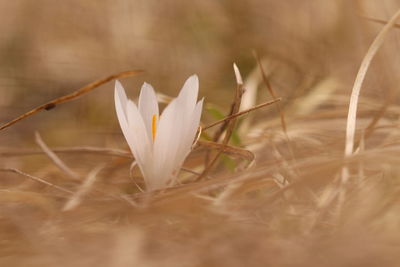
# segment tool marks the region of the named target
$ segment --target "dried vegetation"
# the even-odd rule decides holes
[[[24,115],[2,127],[3,142],[9,140],[10,145],[2,144],[0,155],[2,159],[0,189],[0,266],[293,266],[398,266],[400,249],[400,145],[398,92],[400,59],[397,39],[400,33],[396,22],[400,7],[396,1],[333,1],[317,4],[312,1],[248,1],[246,10],[238,0],[230,9],[219,4],[195,1],[199,11],[195,18],[206,25],[189,24],[206,36],[196,36],[201,44],[206,38],[218,54],[213,73],[195,55],[193,64],[200,69],[200,92],[210,99],[204,112],[201,136],[181,172],[179,185],[164,190],[145,192],[139,172],[131,166],[133,156],[122,146],[117,125],[98,133],[94,122],[92,131],[77,132],[62,123],[85,105],[94,108],[92,101],[111,94],[103,84],[121,76],[136,75],[137,71],[121,73],[110,68],[104,78],[70,94],[33,109],[34,113],[74,99],[93,89],[101,91],[98,95],[90,94],[79,100],[81,106],[63,105],[66,115],[53,109],[39,117]],[[227,71],[223,57],[232,59],[238,51],[249,54],[236,60],[241,71],[235,70],[234,75]],[[178,59],[176,69],[166,70],[155,66],[156,73],[173,74],[188,67]],[[180,48],[186,55],[205,48],[199,45],[192,49],[187,28],[189,38]],[[223,53],[220,41],[214,34],[219,33],[234,44]],[[264,28],[260,26],[264,12],[274,27]],[[239,32],[249,39],[248,45],[237,42]],[[149,61],[157,62],[155,57],[143,62],[145,72],[150,71]],[[202,21],[202,12],[210,11],[211,21]],[[190,10],[181,2],[177,14]],[[309,10],[310,17],[305,18],[296,11]],[[58,141],[66,135],[76,137],[67,142]],[[109,101],[104,116],[114,111]],[[219,76],[214,73],[222,73],[215,84],[206,81]],[[179,27],[171,33],[182,38]],[[167,19],[165,28],[176,24]],[[221,92],[213,94],[214,88],[222,88]],[[126,80],[141,79],[142,74]],[[167,94],[159,97],[168,102]],[[142,68],[139,63],[130,69]],[[18,116],[15,112],[6,121]],[[217,26],[209,28],[207,22]],[[16,133],[16,138],[6,137]]]

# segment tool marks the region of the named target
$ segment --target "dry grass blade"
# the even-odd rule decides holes
[[[382,45],[388,32],[400,16],[400,8],[392,17],[388,23],[383,27],[370,46],[362,61],[353,86],[349,104],[347,120],[345,145],[344,156],[345,158],[349,158],[353,154],[354,148],[357,117],[358,102],[361,89],[367,72],[372,61],[378,50]],[[338,191],[332,191],[333,195],[328,198],[332,201],[335,199],[338,193],[338,201],[336,211],[337,215],[341,214],[341,210],[344,202],[346,193],[345,186],[350,176],[350,172],[348,165],[344,165],[341,171],[341,175],[339,189]],[[331,203],[327,201],[326,206],[327,208]],[[377,116],[378,120],[379,116]]]
[[[240,157],[245,159],[251,162],[252,161],[254,160],[255,156],[251,151],[236,147],[222,144],[214,142],[208,141],[200,141],[196,144],[200,147],[204,147],[208,149],[216,149],[230,155]]]
[[[354,142],[356,126],[356,119],[359,94],[365,77],[371,62],[379,48],[380,48],[387,34],[391,27],[395,24],[396,20],[400,17],[400,8],[386,25],[382,29],[369,48],[365,56],[364,57],[360,67],[353,86],[348,112],[346,132],[345,153],[345,157],[350,156],[353,152],[354,146]]]
[[[47,185],[56,189],[60,191],[67,192],[65,193],[73,194],[73,192],[56,185],[55,185],[40,178],[23,172],[17,169],[13,168],[1,168],[0,171],[5,172],[12,172],[28,178],[43,184]]]
[[[277,102],[276,107],[277,110],[280,116],[280,120],[282,129],[284,133],[286,139],[286,143],[290,153],[291,158],[295,160],[293,149],[291,145],[289,136],[287,132],[287,127],[285,119],[285,116],[280,102]],[[274,100],[278,99],[276,94],[275,93],[267,76],[265,71],[261,60],[256,52],[254,50],[254,55],[257,61],[262,77],[263,80],[270,94]]]
[[[200,176],[201,174],[201,173],[188,168],[183,167],[182,166],[180,170],[194,175],[196,176]],[[213,177],[209,175],[204,176],[208,178],[208,179],[212,179]]]
[[[42,139],[39,133],[40,132],[35,132],[35,139],[36,143],[40,146],[43,151],[53,162],[59,169],[65,173],[70,177],[75,180],[80,180],[80,179],[79,175],[72,170],[55,154],[45,143]]]
[[[213,141],[217,142],[222,135],[227,129],[230,124],[236,120],[233,120],[237,117],[233,117],[231,116],[237,113],[238,113],[240,106],[242,95],[244,92],[243,83],[237,83],[237,87],[235,97],[233,103],[231,104],[231,108],[227,118],[232,118],[230,119],[225,119],[221,121],[222,125],[220,127],[216,132],[213,138]],[[240,75],[240,74],[236,66],[236,64],[234,64],[234,69],[235,75]],[[237,76],[236,80],[238,81],[242,81],[242,77],[238,78]]]
[[[374,22],[382,24],[384,24],[384,25],[388,23],[388,21],[380,19],[373,18],[365,15],[359,15],[361,18]],[[393,24],[393,27],[398,28],[400,29],[400,24],[395,24],[397,23]]]
[[[260,59],[257,53],[254,50],[254,55],[257,61],[262,77],[263,80],[271,96],[272,96],[274,100],[278,99],[278,98],[275,93],[267,76],[265,73],[265,71]],[[278,102],[276,106],[277,110],[280,115],[281,125],[284,132],[287,137],[287,128],[285,120],[285,118],[280,102]]]
[[[84,147],[71,147],[63,148],[65,147],[54,148],[50,149],[55,153],[85,153],[101,155],[115,156],[125,158],[133,158],[132,154],[128,151],[125,150],[115,149],[96,147],[82,146]],[[42,150],[12,150],[8,151],[0,151],[0,156],[6,157],[19,156],[40,155],[46,153]]]
[[[356,145],[357,150],[361,145],[361,141],[370,137],[376,128],[375,127],[383,116],[387,110],[389,106],[389,101],[386,101],[381,107],[372,119],[371,121],[365,129],[364,131],[364,135],[361,137],[364,139],[360,139]]]
[[[214,137],[214,141],[217,141],[224,131],[226,133],[222,142],[222,147],[208,165],[208,160],[206,160],[206,166],[204,170],[200,176],[195,180],[197,181],[202,179],[212,168],[217,161],[221,154],[222,154],[223,146],[227,145],[230,139],[234,129],[236,120],[236,117],[231,119],[225,120],[219,129]],[[239,112],[242,96],[244,91],[242,79],[238,68],[235,63],[233,66],[237,82],[237,87],[234,101],[231,107],[231,110],[229,116],[231,116]]]
[[[185,172],[193,174],[199,176],[201,173],[195,171],[184,167],[182,167],[181,170]]]
[[[75,208],[80,204],[83,197],[83,196],[87,194],[92,187],[96,179],[97,175],[104,167],[105,166],[101,165],[95,168],[90,172],[85,180],[80,187],[76,192],[67,202],[64,206],[62,210],[67,211],[71,210]]]
[[[203,130],[203,131],[213,127],[217,125],[225,122],[240,116],[244,115],[253,111],[270,105],[278,102],[281,101],[281,98],[277,98],[277,99],[260,104],[255,106],[251,108],[228,116],[222,119],[212,123],[202,128]]]
[[[140,186],[139,185],[136,181],[133,175],[134,168],[137,166],[137,162],[135,161],[133,161],[130,166],[130,170],[129,171],[130,177],[133,182],[140,192],[144,192],[145,190]]]
[[[39,106],[30,111],[25,113],[14,119],[0,126],[0,130],[7,128],[16,123],[43,110],[49,110],[53,108],[57,105],[74,100],[102,85],[110,81],[121,78],[134,76],[143,72],[144,71],[138,70],[128,71],[115,74],[111,75],[107,77],[93,82],[81,88],[70,94],[60,97],[49,102],[45,104]]]

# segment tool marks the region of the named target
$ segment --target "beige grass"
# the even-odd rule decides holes
[[[304,2],[266,1],[247,1],[244,6],[234,0],[229,10],[214,2],[192,2],[187,9],[174,5],[173,9],[158,2],[151,10],[160,5],[160,14],[171,16],[169,20],[157,22],[157,38],[163,38],[163,29],[177,37],[181,31],[190,32],[192,28],[183,28],[174,19],[181,18],[196,29],[200,23],[208,30],[207,34],[196,36],[194,44],[203,44],[202,50],[218,51],[212,56],[231,60],[233,55],[261,42],[260,60],[237,60],[240,72],[235,67],[237,87],[235,89],[235,73],[219,61],[208,62],[201,57],[200,70],[214,75],[200,80],[201,92],[207,99],[215,97],[226,101],[211,103],[227,116],[220,121],[204,111],[202,136],[185,163],[177,186],[153,192],[141,191],[143,180],[138,171],[131,167],[133,159],[126,147],[112,116],[107,117],[113,107],[100,103],[103,113],[94,115],[107,118],[93,126],[73,128],[67,119],[80,107],[92,113],[93,103],[109,96],[89,94],[79,105],[64,105],[64,113],[55,111],[27,118],[1,132],[2,137],[19,137],[17,145],[1,143],[0,194],[0,266],[106,266],[114,267],[137,266],[305,266],[399,266],[400,241],[400,156],[400,137],[396,56],[400,54],[395,39],[400,31],[388,32],[400,14],[400,10],[383,26],[347,13],[352,8],[364,6],[365,2],[349,5],[350,1],[313,2],[308,8],[321,5],[310,17],[305,17]],[[254,109],[239,111],[237,94],[250,80],[253,85],[251,102]],[[190,64],[180,65],[175,69],[155,56],[145,59],[178,75]],[[219,22],[220,28],[207,27],[208,19],[189,12],[193,5]],[[223,43],[208,47],[202,38],[214,35],[224,34]],[[175,50],[193,53],[193,43],[182,37],[182,44]],[[210,141],[217,131],[219,141],[235,133],[240,140],[239,144],[227,139],[217,144]],[[250,77],[247,70],[260,70],[259,62],[265,70],[264,77]],[[367,9],[362,12],[380,22],[386,22],[386,16],[370,14],[374,9]],[[207,157],[213,159],[219,155],[211,169],[199,180],[206,167]],[[236,32],[228,37],[235,25],[244,31],[237,42]],[[346,188],[340,182],[342,169],[347,169]],[[239,126],[220,128],[234,118]],[[241,123],[245,122],[250,111],[252,121],[239,131]],[[167,90],[159,95],[166,103],[169,99]],[[9,105],[10,118],[20,115]],[[220,62],[219,72],[215,72],[214,62]],[[114,5],[121,14],[125,6]],[[230,54],[230,44],[239,46]],[[235,13],[231,22],[225,15]],[[33,136],[36,129],[41,132],[41,136]],[[270,88],[261,82],[267,78]],[[279,107],[275,107],[274,99],[279,99]],[[209,77],[220,77],[219,83]],[[157,73],[148,76],[156,79]]]

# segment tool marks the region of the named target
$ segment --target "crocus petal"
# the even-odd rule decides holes
[[[159,177],[157,178],[159,186],[166,186],[166,185],[172,174],[174,165],[174,157],[175,153],[180,141],[180,131],[178,131],[176,126],[179,124],[179,116],[183,115],[179,111],[179,107],[176,99],[174,99],[164,110],[160,117],[157,136],[154,143],[154,160],[155,164],[154,168]]]
[[[184,129],[178,149],[176,153],[176,156],[175,161],[177,165],[178,168],[180,168],[188,154],[190,153],[192,146],[193,142],[195,139],[198,128],[199,127],[202,110],[203,103],[204,99],[201,99],[196,105],[194,109],[191,113],[187,124]]]
[[[163,168],[158,171],[163,177],[163,186],[166,186],[170,179],[174,179],[178,173],[183,161],[189,152],[197,130],[201,113],[202,101],[197,105],[196,104],[198,89],[198,79],[196,75],[192,75],[185,83],[180,93],[176,99],[166,107],[160,119],[158,133],[154,146],[154,150],[155,162]]]
[[[135,104],[127,98],[125,91],[122,85],[117,80],[115,88],[115,98],[116,112],[123,133],[139,167],[145,179],[146,185],[151,176],[151,155],[152,149],[150,148],[149,139],[141,114]]]
[[[203,105],[204,99],[203,97],[196,105],[196,106],[191,115],[190,124],[188,127],[187,132],[185,138],[182,143],[183,150],[187,151],[185,154],[183,151],[184,157],[186,157],[188,153],[189,153],[196,135],[197,131],[199,127],[201,116]]]
[[[144,83],[141,89],[138,105],[139,110],[144,122],[145,126],[146,126],[147,134],[151,139],[153,134],[152,131],[152,127],[153,117],[155,114],[157,121],[159,118],[159,111],[157,99],[156,95],[153,88],[150,84]]]
[[[196,75],[191,75],[185,82],[177,98],[181,100],[181,102],[184,106],[184,110],[188,110],[191,106],[193,109],[196,104],[198,94],[199,84],[198,76]]]
[[[193,143],[200,120],[203,102],[203,100],[196,103],[198,92],[198,77],[194,75],[187,79],[182,89],[177,98],[172,101],[164,110],[159,119],[157,125],[157,133],[153,141],[154,128],[153,121],[154,115],[158,116],[159,112],[156,96],[153,88],[148,84],[144,84],[140,94],[138,108],[132,101],[127,99],[125,92],[121,84],[117,81],[115,91],[115,101],[117,114],[122,130],[132,152],[144,177],[147,189],[150,190],[162,188],[174,183],[180,168],[184,160],[190,151]]]
[[[151,164],[152,160],[152,150],[150,142],[147,133],[146,128],[141,115],[135,103],[128,99],[127,109],[129,130],[130,133],[131,143],[130,147],[136,159],[144,177],[146,180],[152,172],[152,168]]]
[[[124,119],[127,120],[126,111],[126,105],[128,101],[125,91],[121,83],[117,80],[115,84],[115,101],[116,107],[120,107],[122,112],[121,114]]]
[[[193,113],[196,108],[196,104],[198,92],[199,84],[197,75],[193,75],[188,78],[184,84],[182,89],[177,98],[179,114],[182,114],[176,127],[177,132],[176,134],[179,138],[180,142],[179,142],[178,146],[172,155],[175,159],[176,164],[180,166],[183,160],[190,151],[191,145],[194,139],[199,123],[198,119],[193,120]],[[194,123],[196,125],[193,127]]]
[[[177,135],[179,135],[180,142],[176,149],[176,153],[180,155],[181,147],[185,147],[184,143],[186,143],[184,140],[188,133],[190,126],[192,123],[192,115],[196,105],[199,84],[198,83],[198,79],[197,75],[193,75],[187,79],[183,87],[176,100],[177,102],[177,106],[179,119],[179,123],[176,126]],[[172,155],[176,157],[178,155]]]
[[[128,122],[127,114],[126,111],[128,100],[125,91],[123,87],[119,81],[116,81],[115,88],[114,97],[117,116],[119,123],[126,140],[127,140],[128,144],[132,151],[133,152],[132,148],[134,148],[134,144],[132,143],[133,137],[132,139],[132,134],[129,129]]]

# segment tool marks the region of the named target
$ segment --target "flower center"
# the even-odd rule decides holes
[[[157,115],[153,115],[152,118],[152,139],[154,143],[154,141],[156,136],[157,128]]]

